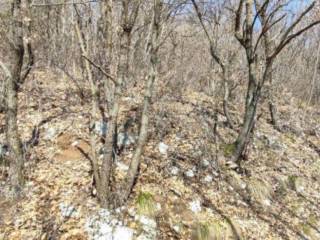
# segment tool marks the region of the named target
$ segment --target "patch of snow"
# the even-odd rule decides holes
[[[219,175],[220,174],[216,171],[214,170],[213,169],[212,174],[214,177],[218,177]]]
[[[158,148],[159,148],[159,152],[164,155],[166,155],[169,148],[169,146],[162,142],[160,142]]]
[[[102,235],[108,239],[111,237],[112,237],[112,233],[113,229],[111,225],[108,223],[101,223],[99,227],[100,227],[99,230],[99,234]]]
[[[107,123],[103,121],[96,121],[94,124],[94,129],[95,133],[101,136],[105,136],[107,132]]]
[[[181,234],[181,226],[179,225],[174,225],[173,228],[174,231],[179,234],[180,232]]]
[[[160,203],[156,203],[156,210],[160,211],[162,208]]]
[[[116,240],[129,240],[133,239],[134,232],[133,229],[126,227],[121,226],[117,226],[114,231],[113,234],[113,238],[111,239]]]
[[[267,206],[271,206],[271,201],[268,199],[264,199],[263,202],[264,205]]]
[[[296,191],[299,193],[303,193],[305,189],[304,190],[304,186],[298,185],[300,186],[296,186]]]
[[[204,179],[204,182],[211,183],[213,181],[213,177],[211,175],[207,175]]]
[[[174,166],[170,169],[170,173],[173,175],[177,175],[179,172],[179,168],[175,166]]]
[[[73,147],[75,147],[79,145],[79,141],[75,141],[70,145]]]
[[[139,221],[141,225],[143,232],[135,239],[140,240],[156,240],[157,238],[157,225],[156,221],[145,216],[141,215],[142,216],[136,216],[135,219]]]
[[[129,166],[123,163],[118,161],[117,163],[116,161],[116,165],[118,169],[118,170],[123,171],[127,171],[129,168]]]
[[[207,159],[203,159],[201,162],[201,164],[203,167],[207,167],[211,164],[210,163]]]
[[[111,215],[107,209],[103,209],[95,215],[88,218],[85,224],[85,229],[89,236],[89,239],[94,240],[132,240],[134,235],[134,230],[128,227],[122,225],[122,224],[116,217]]]
[[[194,177],[194,175],[195,175],[193,170],[189,169],[191,170],[189,170],[186,172],[185,173],[186,176],[190,178]]]
[[[60,203],[59,206],[60,211],[62,216],[66,218],[73,217],[77,217],[78,215],[78,213],[75,207],[71,205],[68,205],[64,203]]]
[[[119,147],[124,146],[129,146],[135,143],[136,141],[136,137],[133,136],[128,134],[129,133],[122,133],[122,132],[118,134],[117,140],[117,144]]]
[[[156,221],[143,215],[139,215],[135,217],[143,226],[152,228],[156,228]]]
[[[189,203],[189,208],[192,212],[196,213],[201,212],[201,203],[199,199],[197,199]]]
[[[57,132],[55,128],[51,127],[47,129],[45,133],[44,138],[46,140],[51,140],[56,136]]]
[[[247,185],[245,182],[241,182],[240,185],[241,190],[242,189],[246,189]]]
[[[135,217],[136,213],[135,209],[132,207],[128,209],[128,213],[131,217]]]

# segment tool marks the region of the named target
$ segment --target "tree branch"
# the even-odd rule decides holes
[[[98,69],[101,73],[111,80],[115,85],[118,85],[118,83],[115,78],[115,77],[108,73],[99,65],[98,65],[91,60],[86,56],[82,54],[81,57],[82,57],[86,60],[93,66]]]

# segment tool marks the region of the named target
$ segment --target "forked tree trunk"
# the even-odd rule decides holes
[[[138,171],[141,160],[141,157],[147,140],[149,123],[149,108],[151,100],[153,93],[154,83],[158,76],[158,48],[159,40],[161,33],[160,21],[161,15],[161,0],[154,0],[154,9],[152,23],[150,29],[150,38],[149,47],[147,47],[147,52],[150,63],[149,75],[146,84],[141,120],[141,124],[139,134],[138,143],[136,148],[131,162],[127,174],[124,184],[123,189],[120,193],[119,200],[120,198],[119,204],[123,204],[129,197],[133,187]]]
[[[117,189],[112,183],[115,153],[117,140],[117,131],[118,117],[120,105],[120,99],[122,95],[122,89],[128,78],[129,74],[129,59],[131,40],[131,35],[137,16],[140,4],[140,1],[133,2],[136,4],[132,10],[132,14],[129,14],[129,0],[125,0],[122,5],[121,20],[122,33],[120,33],[120,41],[119,58],[117,64],[110,62],[110,68],[118,78],[114,82],[114,87],[113,98],[110,111],[107,118],[108,122],[108,131],[105,140],[105,145],[106,153],[103,160],[100,175],[101,185],[100,202],[103,207],[112,207],[120,204],[116,202],[114,190]],[[106,18],[106,24],[103,31],[105,40],[107,41],[107,56],[109,60],[113,60],[112,29],[112,18],[113,4],[111,0],[108,0],[103,6],[102,4],[104,17]]]

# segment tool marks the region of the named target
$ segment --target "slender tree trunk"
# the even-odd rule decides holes
[[[227,120],[227,122],[230,128],[233,129],[234,129],[234,124],[230,115],[229,110],[228,103],[229,105],[229,97],[230,93],[228,81],[226,77],[223,77],[224,92],[223,103],[223,108],[224,114]]]
[[[274,94],[272,90],[272,81],[270,82],[271,86],[270,85],[271,89],[269,91],[268,96],[270,117],[271,117],[271,124],[277,129],[279,129],[279,124],[277,110],[275,103],[274,96]]]
[[[278,119],[273,90],[273,82],[272,67],[272,63],[270,63],[270,69],[267,73],[266,78],[267,85],[266,83],[268,101],[269,109],[271,120],[272,125],[276,128],[278,129]],[[264,33],[264,42],[265,56],[267,57],[271,55],[272,53],[272,41],[271,43],[269,32]],[[265,18],[264,14],[261,14],[261,18],[265,25]]]
[[[154,9],[152,23],[150,29],[150,41],[147,47],[147,54],[149,54],[148,58],[150,59],[150,67],[148,79],[146,85],[144,97],[143,107],[138,142],[134,155],[129,167],[122,192],[119,193],[121,194],[119,204],[123,204],[128,199],[133,187],[138,171],[141,160],[141,157],[147,140],[149,123],[149,108],[151,100],[153,93],[154,83],[158,76],[158,66],[159,62],[158,55],[158,46],[161,33],[160,21],[161,15],[161,0],[154,0]]]
[[[245,113],[243,121],[243,125],[237,138],[235,142],[235,150],[232,161],[234,162],[238,162],[245,148],[251,132],[254,122],[258,103],[260,95],[260,91],[257,90],[256,79],[252,70],[249,70],[249,83],[247,92],[246,103]],[[250,69],[253,66],[249,66]]]
[[[23,25],[22,20],[23,16],[22,12],[22,4],[20,0],[14,0],[12,8],[12,22],[10,32],[12,40],[9,51],[10,63],[7,73],[6,88],[7,91],[6,96],[6,135],[10,151],[10,159],[9,180],[14,192],[19,192],[24,183],[24,177],[23,173],[24,161],[22,146],[20,139],[17,122],[18,104],[18,90],[21,79],[21,73],[23,62],[24,53],[23,34]]]
[[[138,143],[132,160],[130,164],[128,172],[126,178],[124,188],[124,192],[122,192],[121,200],[120,202],[121,204],[128,199],[135,181],[136,176],[138,172],[139,167],[141,160],[141,156],[143,152],[144,146],[145,146],[148,134],[149,120],[149,108],[152,96],[155,81],[157,77],[157,63],[152,63],[150,74],[148,78],[147,85],[145,91],[143,107],[142,115],[141,120],[141,125],[139,133]]]
[[[91,109],[90,115],[91,113],[90,124],[90,134],[91,156],[91,162],[96,190],[97,190],[98,199],[102,198],[100,194],[101,192],[101,185],[99,169],[97,156],[96,149],[97,142],[96,137],[94,130],[94,126],[97,122],[101,121],[100,118],[98,109],[99,109],[98,91],[93,78],[90,63],[86,60],[84,60],[85,69],[86,71],[90,86],[92,98],[91,101]],[[88,53],[87,48],[84,42],[83,35],[81,31],[79,22],[76,20],[75,27],[75,31],[78,38],[79,43],[82,56],[83,55],[88,57]]]

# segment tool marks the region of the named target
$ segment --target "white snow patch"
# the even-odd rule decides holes
[[[60,211],[62,216],[67,218],[72,217],[76,217],[78,216],[78,212],[76,210],[74,206],[65,204],[66,203],[60,203],[59,206]]]
[[[137,240],[156,240],[157,238],[157,228],[156,230],[157,225],[156,221],[145,216],[141,215],[142,216],[135,216],[135,219],[139,221],[141,225],[143,231],[137,238]]]
[[[55,137],[57,132],[55,128],[51,127],[47,129],[45,133],[44,138],[46,140],[51,140]]]
[[[159,147],[159,152],[164,155],[166,155],[169,148],[169,146],[162,142],[160,142],[159,145],[158,149]]]
[[[201,212],[201,203],[199,199],[197,199],[189,203],[189,208],[192,212],[196,213]]]
[[[204,178],[204,182],[211,183],[213,179],[214,178],[210,175],[208,175]]]
[[[121,162],[118,162],[116,163],[118,170],[123,171],[127,171],[129,168],[130,167],[125,164]]]
[[[179,172],[179,168],[175,166],[174,166],[170,169],[170,173],[173,175],[177,175]]]
[[[203,167],[207,167],[211,164],[210,163],[207,159],[203,159],[201,162],[201,164]]]
[[[134,230],[125,226],[121,226],[121,222],[114,216],[113,217],[107,209],[102,209],[95,215],[88,218],[85,224],[85,229],[89,236],[89,239],[94,240],[133,240]]]
[[[130,228],[121,226],[117,226],[114,231],[113,234],[113,238],[111,239],[116,240],[129,240],[133,239],[134,231]]]
[[[190,169],[191,170],[189,170],[186,172],[185,173],[186,176],[191,178],[194,177],[195,173],[194,175],[194,171]]]

